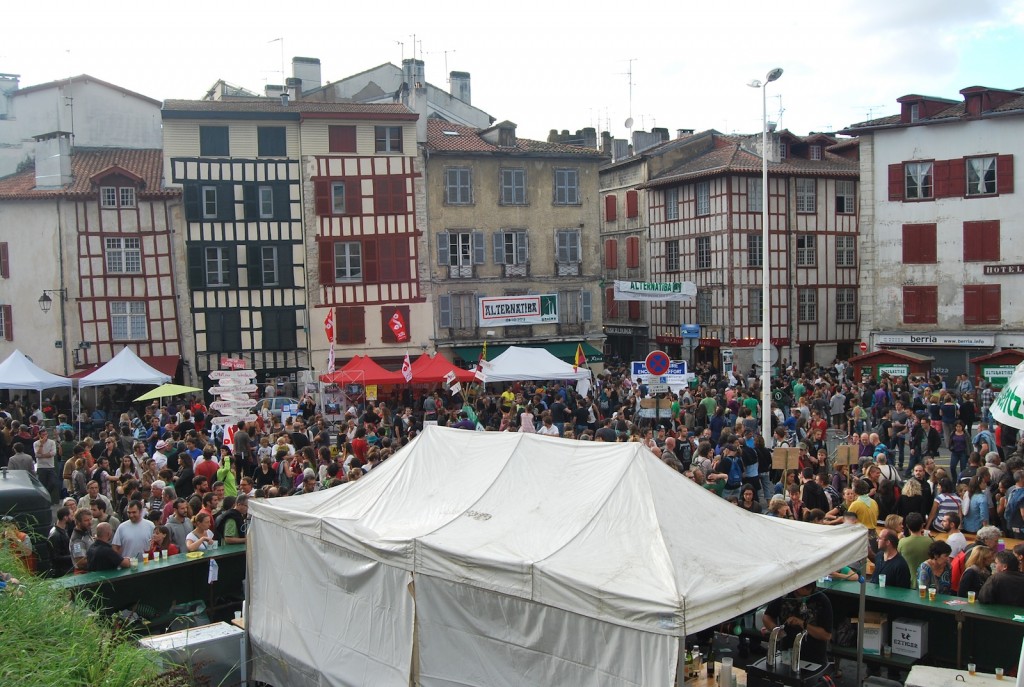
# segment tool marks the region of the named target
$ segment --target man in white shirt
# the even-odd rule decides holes
[[[542,426],[536,430],[537,434],[552,436],[560,436],[558,429],[554,424],[550,415],[545,415]]]
[[[131,559],[137,558],[141,554],[148,552],[152,542],[152,537],[155,526],[153,522],[142,518],[142,503],[137,500],[132,500],[127,507],[128,521],[120,524],[115,531],[112,543],[115,552],[123,557]]]
[[[955,556],[960,552],[967,548],[968,543],[964,535],[960,530],[962,519],[958,513],[950,513],[945,516],[945,524],[948,535],[945,542],[951,547],[952,551],[950,555],[951,560]]]
[[[161,439],[156,442],[155,446],[155,450],[151,458],[155,461],[156,467],[158,472],[166,467],[168,462],[168,459],[164,451],[168,449],[169,445],[167,441]]]
[[[33,449],[36,460],[36,472],[40,481],[50,494],[51,502],[56,504],[59,498],[60,481],[56,471],[55,460],[57,452],[56,443],[48,437],[47,429],[40,429],[38,440],[33,443]]]

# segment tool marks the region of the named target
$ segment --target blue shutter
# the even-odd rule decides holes
[[[440,295],[438,299],[439,307],[439,326],[447,328],[451,327],[451,296],[447,295]]]
[[[447,266],[450,264],[449,247],[449,232],[443,232],[438,234],[437,248],[438,260],[438,264],[442,266]]]
[[[493,235],[493,254],[494,264],[499,265],[505,264],[504,240],[504,232],[500,231],[496,231]]]
[[[485,257],[484,234],[481,232],[471,232],[472,258],[472,264],[485,264]]]
[[[529,259],[528,240],[528,235],[526,231],[518,231],[517,260],[519,265],[526,265]]]
[[[581,296],[581,321],[588,322],[592,321],[592,308],[591,293],[587,290],[583,290],[580,292]]]

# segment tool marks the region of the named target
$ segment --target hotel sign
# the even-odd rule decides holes
[[[987,276],[1013,275],[1018,274],[1024,274],[1024,264],[1012,264],[1002,265],[999,264],[995,265],[983,265],[983,274]]]
[[[531,295],[484,298],[479,299],[479,318],[480,326],[501,326],[558,323],[558,298],[556,294],[547,295]]]

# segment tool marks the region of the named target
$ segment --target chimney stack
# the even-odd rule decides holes
[[[35,137],[35,172],[37,189],[57,189],[65,187],[72,182],[71,165],[71,136],[69,132],[57,131]]]
[[[471,78],[469,72],[455,71],[451,71],[449,76],[450,82],[450,94],[454,97],[464,102],[468,105],[471,104]]]
[[[291,99],[297,102],[301,98],[302,90],[302,78],[291,77],[286,79],[286,89],[288,94]]]
[[[320,88],[322,84],[321,73],[321,63],[319,58],[305,57],[293,57],[292,62],[292,76],[301,80],[301,85],[303,90],[308,91]]]
[[[407,58],[403,60],[402,64],[403,72],[403,80],[410,91],[419,85],[425,85],[425,69],[423,60]]]

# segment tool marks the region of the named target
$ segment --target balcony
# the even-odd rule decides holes
[[[523,264],[508,264],[504,265],[504,276],[508,278],[521,278],[529,276],[529,266],[528,262]]]
[[[454,279],[474,278],[474,272],[473,265],[449,265],[449,278]]]
[[[579,276],[581,272],[580,262],[556,262],[556,276]]]

